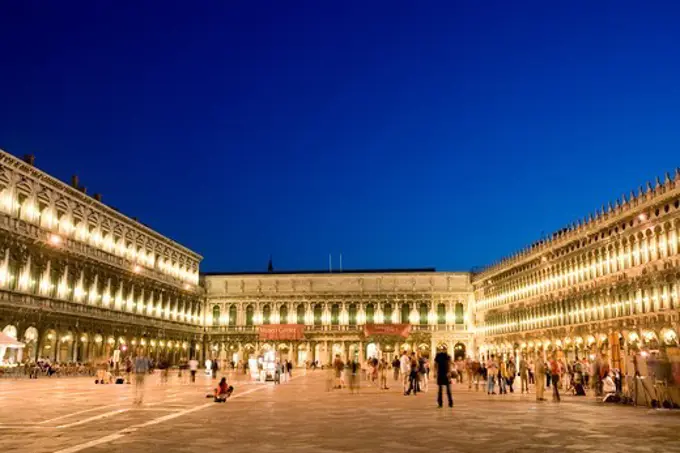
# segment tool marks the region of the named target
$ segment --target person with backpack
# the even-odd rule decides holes
[[[394,381],[398,381],[399,379],[400,365],[400,361],[397,355],[395,355],[393,360],[391,363],[393,370],[393,375]]]
[[[553,387],[553,402],[560,402],[560,396],[558,388],[561,374],[560,364],[557,359],[555,354],[553,354],[552,358],[549,365],[550,369],[550,374]]]
[[[511,355],[507,364],[507,376],[506,378],[508,386],[510,393],[514,393],[514,391],[513,386],[516,375],[516,369],[514,361]]]

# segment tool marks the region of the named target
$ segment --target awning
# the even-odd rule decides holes
[[[25,346],[24,343],[20,342],[17,340],[2,332],[0,332],[0,347],[7,348],[22,348]]]

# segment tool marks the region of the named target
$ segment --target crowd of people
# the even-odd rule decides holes
[[[588,391],[606,401],[618,401],[622,393],[622,377],[620,369],[610,369],[607,361],[599,356],[591,360],[587,358],[569,360],[552,355],[534,360],[523,356],[503,358],[492,354],[485,360],[478,360],[471,357],[452,359],[443,347],[430,362],[430,358],[416,352],[403,351],[390,361],[385,358],[370,357],[363,364],[351,359],[345,362],[338,354],[327,367],[327,390],[340,389],[347,387],[353,392],[359,389],[358,384],[360,377],[380,389],[387,390],[390,375],[395,383],[401,386],[405,396],[427,392],[433,367],[438,390],[438,405],[442,406],[442,394],[445,389],[450,396],[452,383],[466,384],[469,390],[486,389],[488,395],[502,395],[516,392],[518,385],[520,394],[529,394],[531,387],[537,401],[546,401],[545,392],[551,392],[553,401],[560,402],[562,394],[566,392],[575,396],[585,396]],[[318,363],[312,362],[307,366],[313,370],[318,367]],[[454,402],[449,398],[450,406]]]

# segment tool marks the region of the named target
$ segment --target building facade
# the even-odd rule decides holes
[[[609,204],[584,220],[575,223],[475,275],[473,281],[475,305],[476,335],[482,354],[536,354],[556,353],[572,358],[602,354],[615,366],[621,366],[631,351],[678,344],[680,263],[678,229],[680,225],[680,172],[676,171],[673,178],[667,174],[664,179]]]
[[[30,155],[24,161],[0,150],[0,330],[26,344],[24,349],[1,351],[0,359],[7,363],[42,357],[63,362],[73,361],[90,362],[111,357],[114,351],[143,350],[153,357],[174,361],[202,347],[204,297],[199,284],[199,255],[102,203],[99,195],[89,196],[76,180],[70,186],[37,169]]]
[[[475,347],[472,332],[472,288],[469,273],[447,273],[424,270],[361,271],[297,273],[237,274],[205,274],[206,302],[206,346],[216,358],[238,361],[272,349],[295,364],[317,361],[321,364],[328,363],[334,355],[361,360],[382,354],[390,356],[399,349],[416,350],[428,355],[439,345],[445,345],[461,357]],[[261,340],[258,334],[258,325],[304,325],[304,339],[275,341]],[[410,332],[406,338],[391,336],[366,336],[364,325],[383,325],[409,324]]]
[[[0,350],[0,364],[44,357],[54,360],[92,362],[134,349],[173,362],[193,356],[239,361],[272,350],[297,364],[315,361],[326,364],[335,355],[359,360],[404,349],[430,354],[439,346],[446,345],[453,355],[487,357],[491,354],[525,356],[555,353],[571,358],[602,353],[616,366],[632,351],[677,345],[680,326],[680,170],[621,199],[479,272],[436,272],[432,269],[281,273],[204,274],[199,282],[199,255],[102,203],[100,195],[89,196],[76,179],[69,186],[35,167],[33,158],[19,159],[0,150],[0,330],[27,345],[23,350]],[[303,338],[271,340],[260,336],[261,326],[299,325]],[[365,326],[408,326],[407,336],[376,334]]]

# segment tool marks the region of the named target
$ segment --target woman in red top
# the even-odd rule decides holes
[[[230,396],[233,391],[233,387],[228,385],[225,377],[222,377],[219,383],[217,388],[215,389],[214,396],[216,402],[225,402],[228,397]]]

